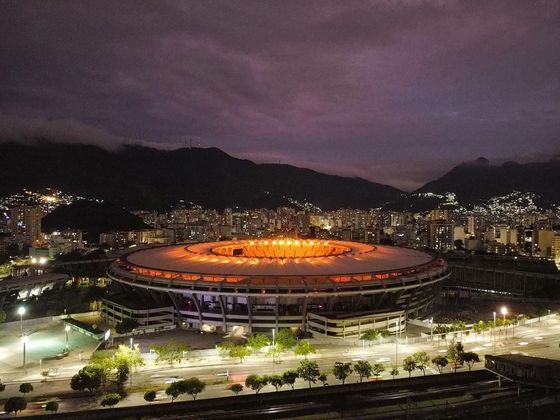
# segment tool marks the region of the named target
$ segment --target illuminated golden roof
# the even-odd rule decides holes
[[[175,245],[151,248],[133,252],[126,257],[126,261],[133,266],[174,273],[186,273],[217,276],[326,276],[352,274],[386,272],[408,269],[433,262],[435,258],[426,253],[410,249],[387,246],[374,246],[367,244],[344,241],[305,241],[290,239],[277,240],[267,239],[201,243],[190,245]]]

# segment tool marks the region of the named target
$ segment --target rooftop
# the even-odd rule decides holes
[[[200,243],[192,245],[178,245],[158,247],[136,251],[124,257],[129,264],[144,268],[169,272],[226,276],[325,276],[375,273],[400,272],[434,262],[435,258],[429,254],[411,249],[386,246],[374,246],[367,244],[344,241],[315,241],[279,240],[275,243],[271,240],[254,241],[243,240],[236,241]]]

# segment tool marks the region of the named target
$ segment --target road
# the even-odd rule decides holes
[[[142,393],[148,389],[162,390],[172,381],[180,378],[197,377],[209,384],[199,398],[223,397],[234,395],[227,388],[224,374],[229,370],[229,383],[243,383],[246,376],[253,373],[264,374],[282,373],[287,370],[296,368],[302,359],[294,356],[284,356],[274,365],[271,359],[263,355],[250,357],[242,363],[230,360],[223,360],[214,352],[198,357],[194,351],[194,357],[176,367],[158,366],[153,363],[154,355],[145,354],[146,365],[132,375],[133,391],[118,406],[145,404]],[[506,340],[491,341],[489,333],[485,333],[485,342],[471,338],[462,340],[466,351],[475,351],[481,356],[486,354],[517,353],[556,359],[560,359],[560,319],[557,318],[528,326],[516,327],[514,338],[510,337]],[[308,357],[319,364],[321,371],[329,372],[335,362],[365,360],[375,363],[384,363],[388,370],[382,374],[382,379],[392,379],[388,371],[390,365],[394,363],[397,351],[395,344],[386,343],[363,347],[358,346],[350,347],[341,342],[329,345],[319,345],[317,353]],[[0,396],[5,399],[10,396],[19,395],[18,388],[22,381],[31,381],[36,388],[30,396],[50,395],[62,396],[61,411],[71,411],[98,407],[97,398],[84,395],[78,398],[69,398],[68,393],[70,375],[43,383],[39,374],[33,376],[27,375],[7,382],[7,388]],[[426,342],[415,344],[398,344],[398,361],[415,352],[425,350],[432,356],[446,353],[445,343]],[[295,388],[308,387],[306,382],[298,380]],[[437,374],[436,370],[429,366],[425,374]],[[38,413],[40,409],[28,409],[23,414]],[[274,392],[273,386],[267,386],[261,392]],[[357,377],[353,374],[346,382],[357,382]],[[473,369],[483,369],[483,364],[478,362]],[[399,377],[406,377],[409,375],[401,370]],[[329,382],[334,383],[339,382],[330,375]],[[80,368],[73,361],[74,372]],[[170,401],[164,397],[158,400],[163,402]],[[417,370],[412,376],[422,375]],[[242,394],[254,392],[245,389]]]

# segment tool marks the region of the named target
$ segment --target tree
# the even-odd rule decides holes
[[[90,362],[87,366],[91,369],[96,371],[96,374],[100,375],[101,385],[104,387],[107,380],[112,371],[116,368],[116,365],[113,352],[105,350],[101,351],[97,351],[93,353]]]
[[[134,319],[130,318],[124,318],[122,322],[118,323],[115,327],[116,332],[119,334],[125,334],[130,332],[139,327],[139,323]]]
[[[121,386],[128,380],[130,371],[127,365],[123,364],[117,366],[116,370],[114,383],[118,384],[117,385],[118,392],[120,393],[121,389]]]
[[[95,366],[87,365],[82,369],[77,374],[72,377],[70,385],[73,390],[81,391],[88,390],[91,394],[95,391],[101,386],[103,373],[101,369]]]
[[[33,390],[34,389],[32,384],[30,383],[21,383],[19,387],[19,392],[26,394],[32,392]]]
[[[407,371],[409,374],[409,378],[411,377],[411,373],[416,369],[416,364],[413,357],[411,356],[407,356],[409,357],[404,358],[403,363],[403,370]]]
[[[269,340],[267,336],[263,334],[258,333],[248,337],[247,340],[247,345],[253,353],[258,352],[263,348],[269,344]]]
[[[18,396],[16,397],[11,397],[5,402],[4,407],[4,411],[9,414],[10,413],[14,412],[15,416],[19,412],[25,410],[27,406],[27,403],[24,397],[20,397]]]
[[[452,341],[448,347],[447,355],[447,359],[453,364],[454,371],[456,372],[458,366],[462,366],[464,362],[462,356],[464,352],[464,348],[461,342]]]
[[[394,378],[400,374],[398,373],[400,373],[397,365],[393,365],[391,369],[390,374],[391,374],[393,379],[396,379]]]
[[[420,351],[418,352],[414,352],[412,356],[416,366],[416,369],[418,369],[422,371],[424,376],[425,376],[425,370],[428,366],[430,359],[428,353],[424,351]]]
[[[282,378],[284,383],[290,385],[292,389],[294,389],[294,385],[296,380],[299,376],[298,372],[293,370],[288,370],[290,371],[287,371],[282,374]]]
[[[305,380],[309,382],[309,388],[311,388],[311,384],[316,382],[320,374],[318,363],[306,360],[300,361],[300,365],[297,369],[298,376]]]
[[[448,361],[446,357],[441,355],[439,355],[434,357],[431,361],[433,365],[437,368],[439,373],[442,374],[443,369],[448,365]]]
[[[117,350],[114,355],[114,363],[118,368],[124,366],[128,368],[130,375],[130,381],[132,386],[132,369],[138,366],[144,366],[145,364],[144,360],[142,356],[138,344],[132,348],[125,345],[119,345]]]
[[[294,350],[294,354],[297,356],[302,356],[307,359],[307,355],[310,354],[314,354],[316,351],[315,347],[308,341],[310,340],[300,340],[297,344]]]
[[[142,357],[139,346],[137,344],[132,348],[126,345],[119,345],[117,350],[114,355],[114,361],[116,365],[125,365],[131,369],[140,366],[144,366],[145,364],[144,358]]]
[[[360,383],[363,382],[363,378],[369,378],[372,374],[373,370],[372,365],[367,361],[361,360],[354,364],[354,371],[359,375],[359,379]]]
[[[322,386],[326,386],[329,384],[327,383],[328,377],[328,373],[324,372],[318,377],[318,380],[324,385]]]
[[[59,408],[59,403],[56,401],[48,401],[45,407],[45,411],[50,411],[52,414],[53,412],[55,415]]]
[[[233,384],[228,388],[233,392],[234,392],[236,396],[243,390],[243,385],[239,384],[235,383],[237,384]]]
[[[2,310],[0,310],[0,324],[4,322],[5,322],[5,321],[7,317],[6,312]]]
[[[280,351],[286,351],[291,349],[296,346],[297,342],[297,338],[292,330],[288,328],[281,328],[276,335],[275,344],[278,345]]]
[[[3,392],[5,390],[6,386],[6,385],[1,382],[1,379],[0,381],[0,392]]]
[[[373,374],[376,378],[379,377],[382,372],[385,371],[385,367],[383,364],[379,363],[375,363],[372,368],[372,372]]]
[[[253,390],[255,390],[257,395],[263,387],[267,385],[267,379],[266,377],[254,374],[250,374],[252,375],[248,375],[245,381],[245,386]]]
[[[472,368],[474,364],[475,363],[480,362],[480,360],[478,354],[474,352],[464,352],[461,357],[462,357],[463,362],[464,361],[467,365],[470,372]]]
[[[374,341],[378,339],[381,335],[379,331],[374,329],[369,329],[365,331],[364,331],[360,338],[361,340],[370,341]]]
[[[182,393],[186,393],[192,396],[194,401],[197,395],[202,392],[205,388],[206,384],[197,378],[193,377],[179,382],[180,382],[180,388]]]
[[[157,355],[155,362],[157,364],[163,363],[167,363],[171,367],[173,367],[175,363],[179,363],[183,360],[185,353],[189,352],[189,347],[185,344],[180,343],[174,340],[172,340],[162,345],[152,344],[150,347]]]
[[[101,401],[101,405],[105,407],[108,406],[108,407],[112,407],[118,403],[121,399],[121,396],[117,393],[108,393],[103,396],[103,397]]]
[[[150,390],[144,393],[144,400],[150,403],[154,401],[157,395],[157,394],[155,390]]]
[[[344,384],[347,378],[352,372],[352,370],[351,363],[347,362],[335,362],[334,366],[332,370],[333,375]]]
[[[182,391],[181,387],[179,383],[181,381],[177,381],[172,383],[167,387],[165,391],[166,395],[171,396],[171,400],[172,402],[181,395]]]
[[[273,386],[275,387],[276,391],[277,391],[285,384],[281,375],[271,375],[269,378],[269,383]]]
[[[229,357],[234,358],[239,358],[239,363],[242,363],[245,358],[251,355],[251,350],[245,345],[233,345],[229,350]]]

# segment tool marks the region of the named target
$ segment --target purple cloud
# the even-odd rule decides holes
[[[203,146],[217,146],[236,156],[305,166],[333,173],[361,176],[411,190],[458,163],[483,155],[497,160],[518,156],[557,154],[560,120],[560,4],[554,2],[496,1],[481,2],[289,1],[221,1],[187,2],[99,1],[22,2],[6,1],[0,7],[0,52],[3,64],[0,68],[0,138],[22,138],[34,135],[70,141],[94,141],[105,146],[131,141],[173,147],[191,140]]]

